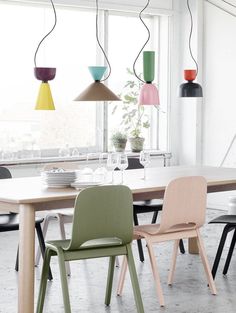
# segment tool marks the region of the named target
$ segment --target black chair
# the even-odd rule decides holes
[[[230,263],[235,245],[236,241],[236,215],[222,215],[210,221],[209,224],[226,224],[223,230],[215,258],[212,269],[212,273],[213,279],[215,278],[218,267],[223,250],[227,236],[229,232],[234,231],[230,246],[226,260],[223,271],[224,276],[225,275],[227,274]]]
[[[134,225],[139,225],[138,216],[138,214],[143,213],[147,213],[154,212],[153,215],[151,223],[155,225],[158,215],[159,211],[163,210],[162,209],[162,200],[156,199],[152,199],[154,200],[136,201],[133,204],[133,213]],[[127,169],[134,169],[143,168],[143,165],[141,165],[138,158],[128,158],[128,160],[129,164]],[[144,256],[141,239],[140,238],[137,242],[139,254],[140,261],[144,263]],[[185,251],[182,239],[180,241],[180,249],[181,253],[185,253]]]
[[[19,215],[15,213],[11,212],[10,213],[0,214],[0,232],[5,232],[19,230]],[[45,251],[45,244],[43,235],[41,227],[41,223],[42,223],[44,219],[42,218],[36,218],[35,222],[35,226],[41,251],[41,252],[44,257]],[[7,168],[3,167],[0,167],[0,179],[7,179],[12,178],[12,176],[10,172]],[[16,262],[15,266],[15,270],[18,271],[18,259],[19,249],[18,247]],[[49,276],[49,280],[52,280],[52,274],[50,269]]]

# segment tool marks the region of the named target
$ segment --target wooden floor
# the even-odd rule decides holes
[[[177,313],[223,313],[221,312],[231,313],[235,312],[236,302],[235,289],[236,291],[236,251],[233,257],[227,278],[222,276],[222,269],[226,254],[224,253],[216,279],[216,286],[218,290],[218,296],[212,296],[207,286],[203,269],[198,256],[186,254],[178,256],[175,280],[173,287],[167,287],[167,279],[171,256],[171,252],[172,244],[160,244],[154,249],[157,257],[166,304],[165,310],[160,308],[155,292],[155,290],[146,249],[145,250],[146,261],[142,264],[138,260],[136,244],[134,242],[133,247],[145,311],[148,313],[154,312]],[[101,313],[106,312],[115,313],[119,312],[126,313],[135,313],[136,311],[129,277],[128,275],[125,284],[124,293],[122,297],[117,297],[115,292],[120,269],[116,268],[115,275],[112,299],[110,307],[105,307],[104,302],[107,267],[107,260],[105,259],[71,262],[72,275],[69,279],[69,284],[72,308],[73,313],[83,313],[92,312]],[[18,232],[11,232],[7,233],[0,233],[0,313],[17,313],[17,274],[14,269],[16,249],[17,250]],[[48,286],[47,294],[44,313],[60,313],[64,312],[60,285],[60,281],[57,260],[53,258],[52,267],[54,279]],[[212,264],[222,229],[222,226],[210,225],[206,225],[203,230],[204,240],[210,264]],[[58,224],[54,222],[51,224],[48,238],[53,239],[58,238],[59,234]],[[207,217],[207,221],[215,217],[224,213],[223,211],[208,210]],[[35,300],[36,302],[40,277],[41,263],[40,267],[36,269],[36,291]],[[151,215],[146,214],[141,216],[141,222],[144,223],[151,220]],[[68,224],[67,231],[69,235],[70,224]]]

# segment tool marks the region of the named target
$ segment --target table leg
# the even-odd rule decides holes
[[[199,251],[196,238],[195,237],[193,238],[189,238],[188,241],[188,249],[190,254],[199,254]]]
[[[19,269],[18,292],[18,313],[34,313],[34,260],[35,238],[35,213],[34,209],[32,205],[25,204],[20,206],[20,232],[19,255]]]

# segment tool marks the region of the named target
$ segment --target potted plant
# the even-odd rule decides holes
[[[137,80],[133,73],[130,69],[127,69],[128,74],[132,77],[128,80],[124,86],[123,91],[121,95],[119,95],[123,102],[123,106],[115,105],[112,114],[114,114],[119,107],[122,111],[122,120],[120,124],[124,129],[125,132],[128,133],[132,152],[139,152],[143,150],[143,145],[145,139],[142,134],[142,130],[150,127],[149,118],[145,111],[144,106],[140,106],[138,103],[138,99],[141,86],[140,80]]]
[[[117,153],[118,152],[123,152],[125,149],[127,141],[127,135],[124,133],[120,131],[117,131],[112,134],[111,139],[113,145]]]

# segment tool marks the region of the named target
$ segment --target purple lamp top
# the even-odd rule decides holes
[[[42,67],[35,67],[34,70],[34,74],[37,79],[41,81],[46,82],[54,79],[56,74],[56,68]]]

